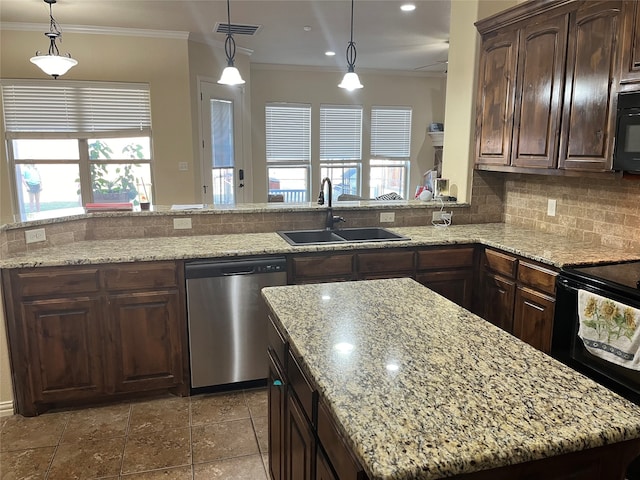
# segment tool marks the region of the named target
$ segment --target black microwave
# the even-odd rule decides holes
[[[614,170],[626,171],[640,174],[640,92],[630,92],[628,93],[619,93],[618,98],[616,139],[613,166]]]

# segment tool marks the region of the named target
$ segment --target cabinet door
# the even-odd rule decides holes
[[[427,287],[466,309],[471,309],[472,300],[473,270],[457,270],[421,273],[416,276],[416,280]]]
[[[636,82],[640,81],[640,8],[637,0],[625,0],[623,3],[623,12],[624,30],[621,50],[622,58],[621,83]]]
[[[40,300],[22,303],[22,313],[24,334],[27,344],[26,359],[31,382],[33,401],[46,403],[95,397],[104,391],[102,337],[102,311],[100,298],[95,297]],[[19,409],[22,414],[34,414],[28,405],[24,412],[21,405]]]
[[[513,313],[515,293],[515,282],[509,279],[494,274],[486,271],[483,276],[483,289],[484,293],[483,300],[484,304],[482,310],[484,313],[483,318],[488,321],[510,333],[513,331]]]
[[[568,20],[568,14],[525,27],[520,33],[518,61],[518,75],[511,164],[518,167],[555,168],[558,150],[558,132],[560,124],[562,95],[564,84],[564,72],[566,61],[566,52]]]
[[[502,33],[483,39],[479,70],[479,81],[476,110],[476,164],[509,165],[510,159],[510,144],[512,136],[518,42],[518,33],[514,30]]]
[[[383,248],[380,252],[362,253],[357,255],[358,274],[358,278],[363,279],[388,278],[402,277],[406,276],[411,278],[415,273],[415,255],[413,251],[407,250],[385,251]]]
[[[336,254],[334,255],[294,256],[291,261],[292,269],[292,283],[296,284],[351,280],[353,276],[353,270],[354,254]]]
[[[618,37],[621,30],[621,1],[609,1],[607,2],[585,2],[572,16],[569,35],[566,79],[560,148],[559,168],[590,171],[603,171],[610,170],[612,165],[612,153],[616,114],[615,110],[617,85],[619,77],[619,71],[616,56]]]
[[[284,376],[276,365],[270,350],[269,356],[268,397],[268,438],[269,472],[271,480],[285,480],[284,466],[286,463],[284,456],[285,451],[283,423],[285,416],[286,388]]]
[[[117,392],[139,391],[173,387],[183,383],[182,334],[184,313],[180,303],[180,297],[177,291],[167,290],[115,295],[109,297],[110,317],[108,322],[109,334],[110,365],[111,383]]]
[[[518,287],[516,294],[513,332],[515,336],[542,351],[546,353],[550,353],[551,339],[553,326],[554,310],[555,302],[553,298],[525,287]]]
[[[325,455],[320,448],[318,448],[316,458],[316,480],[339,480],[337,476],[333,472],[331,468],[328,460]]]
[[[315,445],[314,434],[302,410],[297,401],[290,391],[287,395],[287,407],[285,415],[286,435],[286,475],[287,480],[311,480],[314,471]]]

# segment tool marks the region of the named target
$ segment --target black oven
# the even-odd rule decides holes
[[[619,93],[618,98],[617,119],[616,138],[613,165],[614,170],[621,170],[640,174],[640,92]]]
[[[634,402],[640,405],[640,371],[615,364],[594,355],[588,351],[578,333],[579,329],[578,292],[582,290],[628,306],[640,310],[640,261],[623,263],[571,268],[563,269],[557,278],[557,292],[551,354],[559,360]],[[640,324],[640,318],[636,317],[636,322]]]

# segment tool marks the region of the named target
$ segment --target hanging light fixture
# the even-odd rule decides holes
[[[236,46],[231,32],[230,13],[230,0],[227,0],[228,28],[225,44],[225,52],[227,59],[227,67],[224,68],[221,77],[218,81],[219,84],[234,85],[244,84],[245,82],[242,78],[238,70],[234,65],[234,61]]]
[[[29,60],[41,69],[45,73],[52,76],[56,79],[61,75],[63,75],[71,68],[78,64],[76,60],[72,58],[68,52],[66,56],[60,54],[56,41],[61,38],[62,34],[58,25],[52,14],[52,5],[58,0],[43,0],[49,5],[50,15],[50,30],[44,34],[50,39],[50,44],[48,54],[42,56],[38,50],[35,56]]]
[[[363,86],[360,82],[358,75],[354,72],[356,57],[356,51],[355,44],[353,41],[353,32],[354,0],[352,0],[351,19],[351,35],[346,52],[347,63],[348,65],[348,70],[341,82],[338,86],[347,90],[350,91],[357,89],[363,88]]]

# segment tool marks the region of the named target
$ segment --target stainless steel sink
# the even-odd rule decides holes
[[[409,240],[410,239],[380,227],[366,227],[362,228],[352,228],[333,230],[310,230],[278,231],[277,233],[290,244],[296,246],[303,245],[324,244],[343,243],[366,242],[395,241]]]

